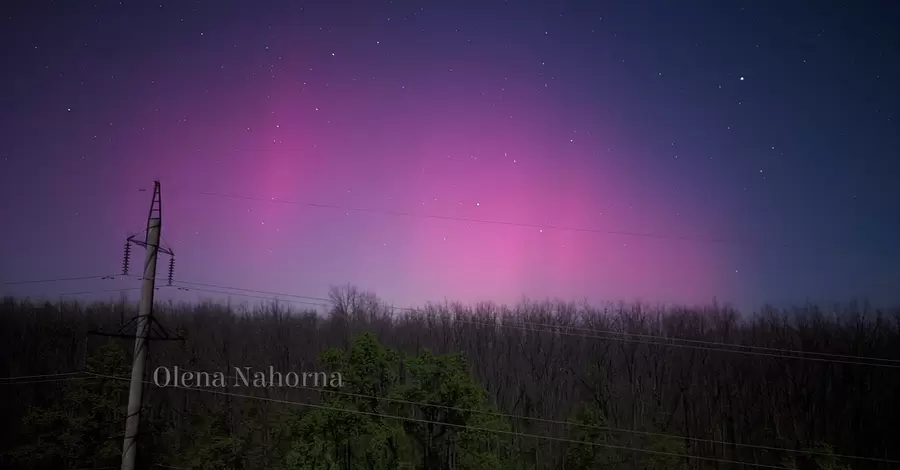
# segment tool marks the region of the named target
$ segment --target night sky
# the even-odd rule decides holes
[[[539,299],[707,303],[714,299],[742,306],[867,297],[877,303],[900,301],[900,32],[900,7],[889,1],[830,2],[460,1],[57,1],[2,2],[2,131],[0,135],[0,282],[119,273],[125,237],[145,229],[153,179],[162,181],[164,243],[176,252],[176,279],[325,298],[329,285],[353,284],[401,307],[425,302]],[[3,285],[2,294],[45,296],[139,286],[137,279],[93,280]],[[160,300],[217,296],[160,288]],[[131,273],[138,274],[144,251],[135,248]]]

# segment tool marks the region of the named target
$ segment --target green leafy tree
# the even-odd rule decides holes
[[[607,426],[607,419],[597,405],[587,405],[578,410],[573,421],[581,425],[574,434],[574,439],[579,441],[592,443],[597,445],[582,444],[573,446],[569,450],[567,459],[574,470],[618,468],[623,464],[622,456],[615,450],[604,445],[615,444],[609,431],[602,429]]]
[[[168,429],[163,440],[169,443],[170,449],[178,449],[166,463],[169,465],[200,470],[232,470],[241,468],[242,462],[242,454],[245,447],[243,437],[231,435],[223,412],[210,412],[200,415],[192,416],[187,433],[177,429]]]
[[[683,441],[662,437],[626,440],[607,429],[608,425],[607,419],[598,406],[590,404],[580,408],[573,421],[581,425],[576,431],[573,439],[591,444],[574,445],[568,452],[567,459],[575,470],[632,468],[641,469],[687,469],[685,458],[678,456],[687,454]],[[625,450],[619,447],[639,448],[653,452],[637,452]]]
[[[322,354],[322,360],[332,370],[341,372],[344,386],[340,391],[347,394],[328,394],[322,404],[327,407],[308,411],[297,417],[291,427],[293,442],[286,458],[288,468],[321,470],[344,469],[367,469],[371,470],[409,468],[499,469],[508,455],[505,439],[492,432],[465,428],[505,429],[502,423],[483,414],[450,408],[487,410],[484,392],[468,375],[464,361],[459,356],[438,356],[428,353],[418,357],[402,358],[396,352],[380,345],[373,335],[367,334],[354,337],[348,350],[328,350]],[[412,420],[397,420],[383,415],[404,416]],[[386,397],[397,401],[381,400],[373,397]]]
[[[24,420],[25,435],[32,437],[28,442],[14,451],[12,455],[14,461],[31,468],[75,468],[117,466],[121,460],[121,449],[126,411],[125,406],[128,390],[128,383],[121,380],[90,377],[80,380],[75,380],[65,387],[61,402],[30,410]],[[121,376],[128,376],[129,366],[125,351],[117,345],[109,343],[87,359],[87,370],[98,374]]]
[[[784,460],[784,466],[789,469],[794,470],[852,470],[850,466],[845,464],[841,464],[835,455],[832,447],[826,443],[819,443],[811,450],[821,455],[814,455],[798,457],[791,457]]]
[[[507,427],[492,415],[477,411],[487,411],[485,392],[469,376],[466,363],[460,355],[437,356],[427,351],[420,356],[407,359],[406,363],[409,379],[405,385],[398,387],[394,395],[404,400],[424,404],[415,406],[414,415],[423,418],[423,422],[403,422],[405,431],[415,442],[426,468],[440,468],[445,462],[453,462],[454,468],[467,469],[500,469],[508,451],[508,438],[493,431],[508,431]]]

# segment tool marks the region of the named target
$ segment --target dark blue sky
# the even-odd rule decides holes
[[[322,297],[330,284],[354,283],[400,305],[447,299],[513,301],[521,297],[680,302],[732,301],[740,306],[867,297],[879,303],[900,301],[900,135],[899,122],[900,7],[894,2],[510,2],[486,1],[426,1],[4,2],[2,8],[3,132],[0,136],[0,208],[8,227],[0,233],[0,281],[14,281],[118,272],[123,238],[144,227],[150,183],[159,177],[164,190],[164,237],[178,255],[178,279]],[[4,293],[43,295],[133,287],[135,279],[4,285]],[[193,299],[198,292],[160,290],[160,298]]]

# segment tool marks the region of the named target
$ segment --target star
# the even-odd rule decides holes
[[[756,29],[736,38],[710,35],[711,14],[686,5],[680,12],[697,24],[683,52],[705,58],[686,67],[683,54],[669,55],[660,36],[670,18],[653,9],[637,13],[648,34],[647,41],[616,40],[621,18],[602,19],[603,8],[585,4],[580,14],[541,11],[527,3],[504,0],[475,23],[452,24],[465,10],[450,1],[441,17],[394,2],[378,2],[371,7],[372,28],[349,28],[341,21],[357,21],[338,10],[306,17],[302,32],[267,22],[241,26],[239,15],[217,17],[213,40],[205,42],[205,20],[214,8],[201,1],[187,9],[155,8],[160,24],[175,25],[154,37],[160,54],[138,59],[128,71],[109,57],[95,55],[97,45],[132,41],[129,2],[85,4],[96,30],[89,42],[55,17],[29,19],[74,40],[67,48],[57,40],[37,45],[26,31],[12,31],[18,74],[15,105],[22,121],[9,136],[2,169],[10,175],[63,166],[93,178],[127,155],[130,179],[157,172],[177,184],[221,190],[255,200],[252,205],[206,197],[194,206],[185,193],[167,195],[171,237],[204,231],[204,239],[185,237],[189,243],[211,240],[231,211],[251,213],[234,229],[257,236],[240,248],[249,252],[291,251],[299,267],[306,245],[327,253],[341,253],[351,241],[374,251],[389,238],[404,263],[418,263],[411,272],[439,270],[430,258],[398,248],[449,240],[453,222],[424,222],[423,230],[403,232],[401,220],[365,211],[507,221],[527,227],[513,247],[522,252],[521,270],[546,271],[530,257],[584,246],[583,260],[602,259],[602,254],[652,259],[644,271],[659,270],[660,291],[693,291],[668,255],[680,246],[659,238],[625,251],[633,236],[580,245],[547,219],[588,230],[640,231],[718,240],[744,219],[747,226],[772,226],[807,206],[810,226],[826,225],[822,197],[789,191],[789,177],[817,173],[817,163],[860,181],[881,181],[873,162],[896,153],[896,92],[888,87],[890,73],[889,22],[861,30],[842,50],[822,30],[821,21],[796,15],[788,25],[753,8],[717,19],[725,30],[752,23]],[[757,263],[757,247],[729,259],[711,244],[697,244],[696,267],[695,287],[714,289],[716,273],[729,264],[752,262],[751,275],[769,270],[819,283],[812,256],[796,253],[796,264],[772,257]],[[882,185],[856,183],[827,201],[837,213],[864,202],[883,213],[896,212]],[[437,250],[451,257],[482,247],[508,229],[461,222],[465,234]],[[446,293],[466,292],[469,284],[488,285],[480,275],[502,275],[513,253],[484,251],[485,272],[467,278],[447,273]],[[353,265],[324,266],[322,284],[339,280],[349,272],[378,273],[366,256],[349,257]],[[226,267],[231,284],[276,282],[289,274],[271,265],[271,279],[251,279],[240,265]],[[854,115],[842,114],[830,100],[816,100],[815,90],[840,90],[854,106]],[[737,67],[762,74],[753,87],[730,83]],[[197,280],[220,275],[208,269],[212,255],[195,252]],[[899,234],[897,222],[884,218],[859,233]],[[599,266],[584,284],[606,285],[616,269]],[[52,110],[62,101],[75,101],[80,115],[70,119]],[[863,140],[867,148],[850,160],[821,149],[850,149]],[[529,237],[527,232],[542,221],[555,230],[545,238]],[[70,219],[75,209],[57,205],[40,212]],[[322,207],[308,212],[280,210],[291,201]],[[771,31],[783,47],[762,49],[763,31]],[[287,1],[281,12],[299,18],[312,14]],[[725,208],[758,207],[771,201],[785,201],[763,210],[736,213]],[[221,236],[222,251],[237,251],[237,237]],[[515,29],[494,27],[510,15],[523,19]],[[114,98],[137,103],[133,114],[110,102]],[[647,279],[636,279],[621,290],[652,288]],[[533,285],[549,288],[557,283],[537,272]],[[353,226],[348,216],[363,225],[352,238],[339,235]],[[490,211],[471,211],[465,204],[479,208],[482,196],[493,203]],[[304,236],[300,252],[292,246],[288,233]],[[855,71],[838,77],[823,72],[847,66]],[[406,281],[394,272],[387,286],[393,290]],[[770,289],[773,283],[747,282],[746,289]],[[877,258],[858,273],[879,271]],[[30,162],[20,148],[43,156]],[[845,245],[865,246],[865,234]],[[47,186],[60,185],[52,171]],[[573,145],[577,130],[588,136]],[[770,186],[766,169],[778,174]],[[94,201],[71,201],[80,209]],[[336,62],[336,48],[349,53]],[[755,166],[760,182],[746,173]],[[651,87],[653,68],[661,79]],[[658,158],[668,154],[678,166]],[[767,142],[772,155],[759,152]],[[640,204],[628,205],[639,194]]]

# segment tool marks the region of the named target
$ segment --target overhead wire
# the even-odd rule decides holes
[[[48,374],[28,375],[16,376],[0,377],[0,381],[11,380],[36,379],[43,378],[58,377],[78,375],[83,373],[80,371],[73,372],[56,373]]]
[[[489,322],[454,318],[453,322],[491,327],[510,328],[526,331],[554,333],[566,336],[611,340],[634,343],[713,351],[767,357],[814,361],[819,362],[892,368],[900,369],[900,360],[896,359],[787,349],[711,341],[624,332],[611,330],[600,330],[588,328],[522,321],[510,322]],[[180,280],[177,283],[188,285],[198,285],[207,287],[274,296],[320,300],[331,303],[330,299],[287,293],[282,293],[215,284]],[[422,312],[423,309],[404,307],[393,308],[413,312]],[[247,296],[271,300],[283,300],[279,298],[250,295]],[[592,334],[579,334],[568,330],[576,330]],[[232,294],[227,292],[215,292],[217,293]]]
[[[417,218],[455,221],[490,225],[509,226],[571,232],[613,235],[681,241],[702,242],[719,244],[726,243],[752,243],[748,240],[731,240],[723,238],[712,238],[678,235],[670,235],[647,232],[616,230],[606,230],[550,224],[539,224],[454,216],[439,215],[404,211],[356,207],[333,204],[314,203],[282,199],[235,195],[224,193],[201,191],[199,195],[273,203],[287,204],[317,208],[334,209],[352,212],[368,213]],[[789,247],[785,244],[773,244],[782,247]],[[763,244],[757,242],[753,244]]]
[[[560,329],[583,331],[601,334],[610,334],[625,335],[639,338],[660,339],[673,340],[688,343],[740,348],[757,351],[763,351],[778,352],[788,354],[809,355],[847,359],[852,359],[878,361],[900,364],[900,359],[895,359],[875,357],[808,351],[791,349],[768,347],[740,344],[672,337],[626,332],[619,332],[612,330],[601,330],[590,328],[562,325],[553,325],[549,324],[523,321],[518,323],[530,325],[543,326]]]
[[[707,461],[728,464],[737,464],[769,469],[788,470],[783,466],[776,466],[772,465],[701,456],[654,450],[611,444],[586,441],[497,429],[452,423],[439,421],[358,410],[340,408],[331,406],[285,400],[209,389],[180,386],[172,386],[172,388],[240,398],[244,398],[280,404],[306,407],[338,412],[371,416],[425,424],[440,425],[462,429],[514,436],[524,438],[542,439],[566,443],[607,448],[618,450],[664,456]],[[123,380],[131,380],[130,378],[86,372],[91,375],[105,378]],[[149,380],[143,382],[153,384]]]
[[[816,354],[866,360],[877,360],[895,362],[900,362],[892,359],[865,357],[759,347],[745,345],[657,336],[568,326],[561,326],[527,322],[518,322],[522,324],[550,328],[526,329],[527,331],[546,332],[585,337],[594,337],[600,339],[623,339],[598,336],[574,335],[564,330],[578,330],[605,334],[626,335],[641,338],[686,341],[691,343],[733,347],[741,347],[798,354]],[[661,437],[685,439],[708,443],[752,448],[819,455],[820,453],[782,448],[696,438],[667,434],[608,427],[593,426],[569,422],[491,412],[487,413],[509,418],[556,424],[571,425],[618,432],[640,434]],[[0,378],[0,384],[23,384],[87,379],[91,377],[73,377],[81,372],[69,372],[67,373],[8,377]],[[178,280],[180,284],[195,286],[206,286],[240,291],[299,298],[331,301],[324,298],[242,288],[212,284]],[[461,411],[484,412],[479,410],[468,410],[460,408],[365,395],[325,390],[314,389],[312,390],[425,406],[433,406]],[[271,300],[284,300],[254,295],[193,287],[188,289],[227,295],[236,295]],[[453,319],[459,323],[467,323],[488,326],[521,328],[514,324],[481,322]],[[828,362],[847,363],[865,365],[880,365],[805,357],[774,355],[776,357],[783,357],[797,359],[819,359]],[[879,461],[889,463],[900,463],[900,462],[869,457],[839,455],[835,457]],[[290,302],[327,307],[329,303],[320,303],[286,300]],[[754,354],[750,351],[728,350],[726,352],[747,353]],[[400,310],[419,311],[419,309],[399,307]],[[661,345],[690,347],[690,346],[666,343]],[[721,350],[702,347],[697,349]],[[131,289],[113,289],[112,291],[127,290]],[[85,276],[84,278],[96,278],[96,276]],[[90,293],[99,291],[84,291]]]
[[[330,305],[326,303],[320,303],[288,299],[281,299],[258,295],[249,294],[241,292],[233,292],[203,288],[183,286],[178,283],[173,282],[172,287],[182,287],[191,291],[195,291],[226,295],[234,295],[243,297],[254,298],[273,301],[293,303],[303,305],[318,306],[323,307],[327,307]]]
[[[231,290],[243,292],[249,292],[257,294],[262,294],[295,298],[312,300],[330,303],[331,299],[320,297],[309,296],[296,294],[290,294],[259,290],[225,286],[214,284],[186,281],[179,279],[172,282],[175,282],[189,286],[197,286]]]
[[[346,392],[324,388],[297,385],[289,387],[311,391],[358,398],[373,399],[387,402],[451,410],[461,412],[487,415],[516,420],[522,420],[597,430],[682,440],[711,444],[743,447],[761,450],[778,451],[809,455],[828,456],[858,460],[863,460],[887,463],[900,464],[900,460],[895,460],[861,456],[834,454],[809,450],[793,449],[772,446],[738,443],[739,442],[699,438],[680,435],[620,428],[609,426],[600,426],[568,421],[518,415],[493,411],[451,406],[365,394]],[[184,372],[198,373],[198,371],[186,369],[179,369]],[[237,380],[237,376],[225,376],[225,378]]]
[[[140,290],[140,287],[129,287],[131,288],[108,289],[100,290],[84,291],[72,292],[57,294],[60,296],[73,296],[91,294],[100,293],[123,292],[129,291]]]
[[[44,279],[25,280],[21,281],[4,282],[3,285],[16,285],[29,284],[44,283],[63,282],[94,279],[113,279],[117,276],[121,276],[121,274],[107,274],[103,275],[86,276],[70,277],[63,277]]]
[[[493,415],[510,418],[557,424],[572,425],[616,432],[639,434],[659,437],[676,438],[721,445],[729,445],[766,450],[773,450],[811,455],[825,455],[824,453],[750,444],[696,438],[667,434],[608,427],[588,426],[578,423],[514,415],[492,412],[486,412]],[[322,392],[326,392],[424,406],[433,406],[461,411],[476,412],[484,412],[480,410],[474,410],[395,399],[327,390],[314,389],[309,387],[297,387]],[[818,359],[825,362],[834,362],[861,365],[879,365],[847,361],[838,361],[825,359],[771,354],[765,353],[754,353],[752,351],[724,350],[728,352],[740,353],[797,359]],[[292,297],[310,298],[314,297],[241,288],[205,283],[190,282],[191,285],[201,285],[248,292],[255,292]],[[886,463],[900,463],[900,461],[870,457],[843,455],[833,455],[840,458],[875,461]],[[478,324],[487,326],[516,327],[516,325],[469,321],[463,320],[453,320],[462,323]],[[738,346],[753,346],[692,340],[693,343],[706,343],[715,345]],[[780,350],[776,348],[763,348],[770,351],[780,351],[795,353],[816,354],[807,351],[787,350]],[[837,357],[849,357],[857,359],[892,360],[880,358],[868,358],[861,356],[846,356],[831,354]],[[555,331],[546,329],[532,329],[528,331],[546,332],[566,334],[566,332]],[[679,340],[679,338],[670,338],[656,337],[652,335],[634,335],[646,338]],[[267,297],[238,293],[237,295],[273,300],[280,300]],[[193,288],[202,291],[226,294],[233,294],[230,292]],[[575,335],[573,336],[592,337],[602,339],[623,339],[597,336]],[[598,330],[602,333],[612,333],[630,335],[628,333]],[[723,350],[718,348],[691,347],[696,349]],[[669,344],[661,345],[692,347],[687,345]],[[182,284],[188,284],[188,281],[178,281]],[[580,330],[591,331],[585,328],[576,328]],[[643,344],[648,341],[635,341]],[[416,309],[401,308],[405,310],[414,310]],[[552,326],[544,324],[533,325]],[[328,304],[314,304],[323,306]]]
[[[609,330],[601,330],[576,326],[558,325],[525,321],[507,322],[488,322],[455,318],[453,322],[490,327],[510,328],[524,331],[553,333],[567,336],[611,340],[634,343],[723,352],[758,356],[832,363],[892,368],[900,369],[900,360],[896,359],[769,347],[665,336]],[[327,298],[246,288],[177,279],[172,286],[161,286],[156,288],[169,287],[223,295],[232,295],[321,307],[328,307],[332,300]],[[72,296],[98,293],[140,290],[140,287],[73,292],[58,294],[60,296]],[[74,278],[57,278],[29,281],[22,281],[11,283],[53,282],[63,280],[91,279],[109,276],[83,276]],[[406,307],[390,307],[394,309],[413,312],[421,312],[425,309]],[[572,331],[580,331],[591,334],[579,334]],[[132,274],[124,277],[137,277]]]
[[[453,320],[462,323],[466,323],[485,326],[517,329],[524,331],[553,333],[567,336],[598,339],[604,339],[616,341],[663,346],[668,346],[689,349],[723,352],[756,356],[812,361],[817,362],[891,368],[900,369],[900,364],[846,360],[831,358],[802,356],[787,354],[781,354],[748,350],[732,349],[720,347],[683,344],[668,341],[677,341],[677,338],[658,337],[655,341],[646,339],[634,338],[628,338],[629,333],[623,332],[608,336],[581,334],[544,328],[537,328],[513,324],[481,322],[470,320]],[[866,358],[866,360],[877,361],[890,360],[879,358]]]
[[[22,376],[18,376],[4,377],[0,378],[0,386],[5,385],[19,385],[43,383],[54,382],[61,382],[75,380],[92,380],[97,378],[95,377],[85,376],[83,372],[74,372],[50,374],[45,374]]]
[[[18,385],[33,384],[55,382],[62,382],[76,380],[96,380],[96,377],[63,377],[65,378],[44,379],[32,380],[28,381],[8,382],[0,382],[0,386],[9,385]]]
[[[108,280],[113,280],[130,276],[119,274],[107,274],[103,275],[82,276],[68,277],[62,277],[4,282],[3,285],[17,285],[34,284],[77,281],[97,279]],[[138,287],[132,287],[128,288],[105,289],[67,292],[54,295],[60,297],[73,296],[100,293],[121,292],[141,289]]]
[[[650,344],[794,359],[900,368],[900,365],[864,363],[855,361],[877,361],[900,364],[900,360],[894,359],[815,352],[651,335],[529,322],[517,322],[521,325],[536,327],[525,331],[548,332],[564,335],[618,340]],[[295,201],[236,196],[227,194],[202,192],[203,195],[270,202],[275,202],[315,207],[400,216],[461,221],[465,222],[581,232],[718,243],[726,243],[730,240],[645,233],[522,223],[415,213],[410,212],[349,207],[337,205],[306,203]],[[411,418],[327,407],[312,404],[208,390],[200,391],[287,404],[366,414],[388,418],[436,424],[543,439],[589,445],[597,445],[616,449],[728,463],[735,463],[768,468],[784,468],[765,465],[619,446],[482,428]],[[330,304],[281,299],[231,292],[217,291],[194,286],[210,287],[271,295],[330,302],[325,298],[225,286],[178,280],[189,290],[229,295],[236,295],[326,307]],[[686,439],[717,444],[723,444],[770,450],[816,454],[815,452],[686,437],[667,434],[603,427],[589,426],[594,428],[662,437]],[[92,377],[75,377],[76,373],[51,374],[0,378],[0,384],[18,384],[87,379]],[[120,274],[43,279],[9,282],[3,284],[10,285],[61,282],[94,279],[114,279]],[[495,413],[489,413],[499,416],[558,424],[581,425],[577,423]],[[482,322],[455,319],[456,322],[490,326],[522,329],[515,324]],[[141,288],[126,288],[95,291],[87,291],[58,294],[64,296],[106,292],[136,290]],[[362,397],[373,398],[423,406],[443,406],[364,395],[352,394]],[[614,338],[573,334],[569,330],[582,331],[613,336],[622,335],[628,338]],[[835,457],[896,463],[900,461],[864,457],[835,455]],[[714,346],[719,348],[699,347],[671,343],[667,341],[677,341],[699,345]],[[131,380],[121,377],[87,373],[94,376],[126,380]],[[636,340],[634,338],[667,342],[657,343]],[[421,309],[399,307],[400,310],[417,311]],[[479,411],[445,407],[462,411]],[[741,348],[746,350],[726,349],[722,348]],[[187,387],[177,387],[192,390],[199,390]],[[834,359],[852,359],[844,361]]]
[[[885,463],[900,464],[900,460],[895,460],[861,456],[838,454],[828,454],[816,451],[787,448],[692,437],[663,433],[594,425],[569,421],[557,420],[460,407],[378,396],[296,385],[291,387],[321,393],[327,393],[358,398],[373,399],[389,402],[495,416],[510,419],[530,421],[621,433],[625,433],[649,436],[692,441],[718,445],[724,445],[774,451],[779,451],[809,455],[830,455],[837,458],[871,461]],[[87,380],[103,378],[113,378],[90,372],[79,371],[75,372],[16,376],[0,378],[0,385],[13,385],[74,380]],[[198,372],[186,369],[181,369],[185,372]],[[236,379],[233,375],[225,378]],[[20,379],[43,379],[41,380],[24,380]]]

